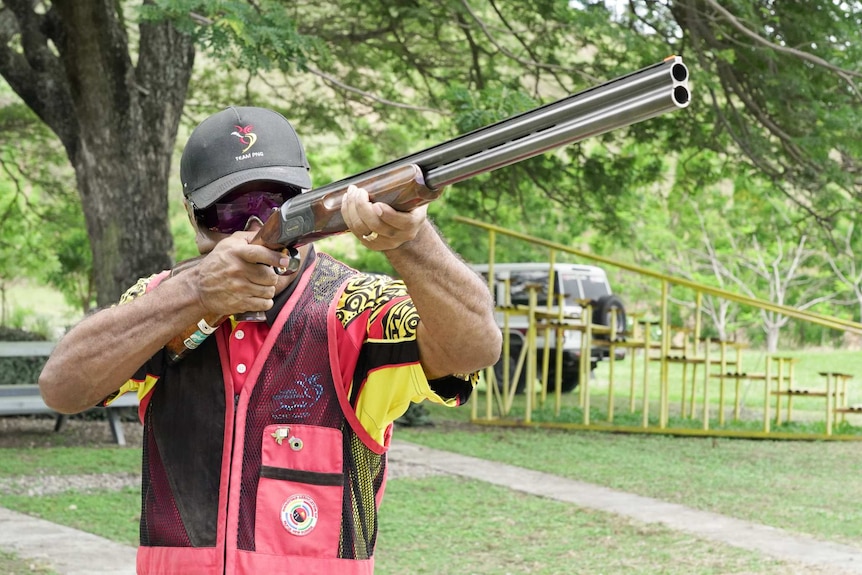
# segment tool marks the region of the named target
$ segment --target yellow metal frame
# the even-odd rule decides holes
[[[742,373],[739,346],[731,342],[700,340],[703,295],[716,297],[849,333],[862,335],[862,323],[814,313],[742,295],[615,260],[468,218],[456,216],[455,220],[487,231],[489,244],[488,284],[490,290],[496,290],[494,268],[497,234],[548,248],[550,266],[548,294],[553,294],[553,269],[559,253],[565,253],[658,280],[662,286],[659,319],[635,320],[633,332],[621,341],[615,330],[592,324],[591,306],[585,304],[583,313],[577,318],[563,316],[562,300],[554,313],[552,298],[548,298],[547,309],[538,309],[536,292],[540,285],[528,290],[529,306],[511,306],[507,284],[505,302],[496,308],[504,315],[503,381],[498,387],[493,369],[488,367],[485,379],[487,387],[484,421],[478,417],[478,399],[472,403],[472,419],[478,423],[492,422],[497,425],[516,425],[638,433],[661,433],[675,435],[785,439],[819,439],[862,440],[862,436],[833,434],[833,424],[845,421],[848,414],[862,414],[862,406],[849,406],[847,400],[847,374],[822,373],[826,380],[825,434],[808,434],[773,431],[771,427],[770,400],[775,395],[775,425],[781,425],[781,396],[787,396],[787,420],[791,418],[795,360],[777,355],[765,358],[765,373]],[[544,406],[548,399],[548,379],[550,361],[555,361],[554,413],[557,418],[561,411],[562,345],[557,345],[555,358],[550,357],[549,345],[545,347],[541,358],[537,357],[536,338],[539,329],[547,342],[552,331],[559,342],[567,329],[581,331],[580,380],[577,399],[583,414],[582,423],[533,423],[531,414],[535,405]],[[741,382],[763,381],[763,425],[761,431],[742,431],[711,428],[710,380],[718,380],[718,426],[725,425],[726,383],[733,381],[733,419],[740,420]],[[629,413],[636,412],[637,379],[636,360],[638,350],[643,354],[641,425],[636,427],[614,424],[614,358],[617,347],[627,348],[631,363],[629,377]],[[607,329],[608,338],[599,342],[609,347],[608,415],[606,419],[598,423],[591,422],[590,365],[594,334]],[[669,368],[676,364],[682,364],[682,417],[694,417],[698,365],[703,365],[701,415],[703,422],[702,429],[669,427]],[[682,334],[685,343],[679,348],[674,347],[669,315],[670,294],[673,286],[685,287],[695,292],[695,324],[689,348],[689,333]],[[529,321],[524,343],[513,374],[509,372],[509,317],[513,314],[526,314]],[[519,375],[522,369],[526,370],[525,414],[520,421],[506,420],[512,408]],[[659,361],[658,426],[650,425],[650,362]],[[736,354],[732,370],[728,369],[728,346],[735,346]],[[656,326],[660,332],[659,342],[652,341],[651,332]],[[692,368],[690,394],[686,394],[689,364]],[[718,345],[718,359],[711,350],[712,345]],[[719,373],[712,373],[711,366],[719,366]],[[681,357],[670,353],[681,350]],[[657,349],[658,357],[650,356]],[[494,404],[499,412],[494,416]]]

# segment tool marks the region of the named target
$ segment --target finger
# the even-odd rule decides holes
[[[391,249],[414,239],[417,235],[426,218],[427,206],[421,206],[409,212],[400,212],[384,204],[382,216],[375,225],[375,229],[378,233],[379,237],[387,240],[385,244],[375,242],[375,249]]]
[[[260,246],[252,246],[247,243],[247,239],[242,237],[229,237],[220,242],[214,251],[207,255],[198,267],[198,281],[196,287],[205,305],[210,309],[223,315],[245,311],[256,311],[268,309],[275,294],[278,277],[271,265],[262,265],[256,261],[277,262],[281,254]]]
[[[264,246],[255,244],[249,244],[256,234],[252,232],[235,232],[233,235],[222,242],[231,240],[238,257],[249,263],[263,264],[267,266],[278,267],[287,267],[291,259],[280,251],[270,249]]]
[[[275,295],[275,286],[270,286],[254,284],[248,284],[243,288],[242,299],[247,300],[263,299],[264,300],[272,300]]]
[[[356,213],[355,201],[356,203],[355,185],[349,185],[342,198],[341,207],[341,213],[347,227],[352,231],[356,230],[356,225],[359,221],[358,215]]]
[[[375,229],[373,227],[373,214],[367,192],[365,189],[350,185],[342,201],[342,216],[349,229],[358,237],[368,234]]]
[[[349,228],[362,242],[368,248],[379,251],[393,249],[415,238],[427,215],[427,206],[421,206],[409,212],[401,212],[382,202],[371,202],[366,190],[350,185],[345,195],[342,206],[342,215]]]
[[[372,201],[366,189],[361,187],[356,187],[355,192],[355,204],[357,213],[361,221],[370,227],[375,228],[380,222],[380,218],[381,210],[385,207],[392,209],[388,204]]]
[[[256,286],[247,282],[223,282],[218,288],[213,287],[207,288],[202,287],[199,292],[201,300],[207,309],[219,315],[230,315],[238,312],[267,310],[271,307],[275,291],[274,287]]]
[[[225,315],[249,311],[261,311],[269,309],[272,305],[276,290],[275,286],[260,285],[252,283],[245,279],[233,278],[228,281],[223,282],[218,289],[207,290],[205,294],[207,304],[219,310],[220,314]]]
[[[249,298],[244,301],[247,305],[245,305],[243,311],[248,312],[267,311],[273,307],[274,303],[273,298]]]
[[[399,211],[386,204],[380,204],[382,213],[379,218],[380,225],[391,230],[395,233],[402,231],[408,231],[419,227],[426,218],[427,214],[428,205],[422,205],[408,212]]]
[[[243,270],[243,279],[256,286],[273,287],[278,283],[278,276],[275,272],[274,268],[270,266],[261,264],[246,264]]]

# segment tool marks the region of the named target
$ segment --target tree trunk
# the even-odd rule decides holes
[[[777,325],[773,326],[769,326],[766,330],[766,348],[767,353],[774,353],[778,350],[778,346],[780,334],[781,326]]]
[[[46,14],[35,13],[35,4],[26,0],[5,0],[4,5],[10,10],[0,24],[0,72],[19,95],[60,138],[75,172],[91,245],[98,305],[114,304],[123,291],[138,278],[171,266],[172,239],[168,225],[167,188],[176,135],[194,60],[193,40],[167,23],[140,23],[139,30],[138,63],[133,65],[121,3],[110,0],[56,0]],[[15,53],[4,40],[17,34],[25,53]]]

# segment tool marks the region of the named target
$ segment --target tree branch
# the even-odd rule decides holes
[[[357,94],[368,100],[374,101],[387,106],[421,112],[429,112],[445,116],[449,114],[448,113],[438,109],[429,108],[421,106],[415,106],[382,98],[371,93],[345,83],[333,76],[315,68],[306,63],[304,67],[308,72],[323,79],[326,83],[345,91]]]
[[[862,73],[846,70],[834,65],[819,57],[794,48],[779,45],[764,38],[744,25],[731,13],[714,0],[703,0],[735,28],[742,33],[756,42],[778,52],[788,54],[834,72],[846,82],[858,99],[862,100],[862,96],[851,77],[862,77]]]

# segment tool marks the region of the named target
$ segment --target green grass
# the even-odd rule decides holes
[[[395,437],[424,445],[547,472],[794,531],[862,546],[862,507],[858,503],[861,493],[858,487],[862,471],[861,445],[854,442],[802,442],[678,437],[477,426],[445,422],[458,411],[429,406],[433,420],[438,423],[436,428],[398,429]]]
[[[463,418],[465,411],[430,408],[436,427],[397,430],[395,437],[560,474],[742,518],[761,519],[768,524],[858,545],[862,540],[862,520],[853,487],[860,470],[854,444],[691,439],[466,426],[447,422],[443,415]],[[562,573],[764,574],[809,573],[750,553],[669,530],[472,481],[448,477],[390,480],[382,509],[380,539],[377,553],[378,573],[456,574],[467,573]],[[137,488],[86,494],[70,492],[45,496],[1,496],[0,505],[132,545],[137,541],[141,491]],[[3,475],[66,474],[97,471],[136,472],[140,467],[138,449],[50,448],[39,458],[32,450],[2,449]]]
[[[53,447],[51,448],[10,448],[2,450],[3,456],[0,460],[0,476],[41,475],[64,475],[110,473],[140,473],[141,465],[141,449],[108,447],[93,448],[77,447]]]
[[[41,560],[32,560],[20,557],[13,553],[0,550],[0,572],[4,575],[57,575],[55,572],[44,566]]]
[[[82,315],[81,311],[70,306],[59,291],[48,286],[39,285],[25,279],[17,279],[6,287],[6,312],[8,316],[18,318],[23,321],[23,328],[32,329],[39,325],[47,325],[53,330],[59,330],[75,323],[81,319]]]
[[[378,575],[407,573],[437,575],[528,573],[539,575],[582,573],[690,575],[715,575],[744,574],[777,575],[808,572],[754,553],[699,539],[655,525],[645,525],[610,514],[582,509],[563,503],[517,493],[475,481],[440,476],[417,479],[400,479],[389,482],[381,513],[381,525],[376,556]],[[83,495],[73,492],[47,497],[5,497],[0,504],[52,521],[89,531],[132,546],[137,542],[139,490],[127,489],[117,493]],[[5,569],[0,556],[0,573],[27,574],[30,561],[8,557],[10,567]],[[39,574],[49,575],[51,571],[37,570]]]
[[[381,511],[381,525],[377,550],[376,571],[379,575],[412,574],[440,575],[526,573],[541,575],[582,573],[692,575],[723,575],[735,573],[788,574],[788,566],[753,553],[694,538],[659,526],[639,524],[610,514],[587,510],[555,501],[514,493],[499,487],[448,477],[419,478],[390,481]]]

